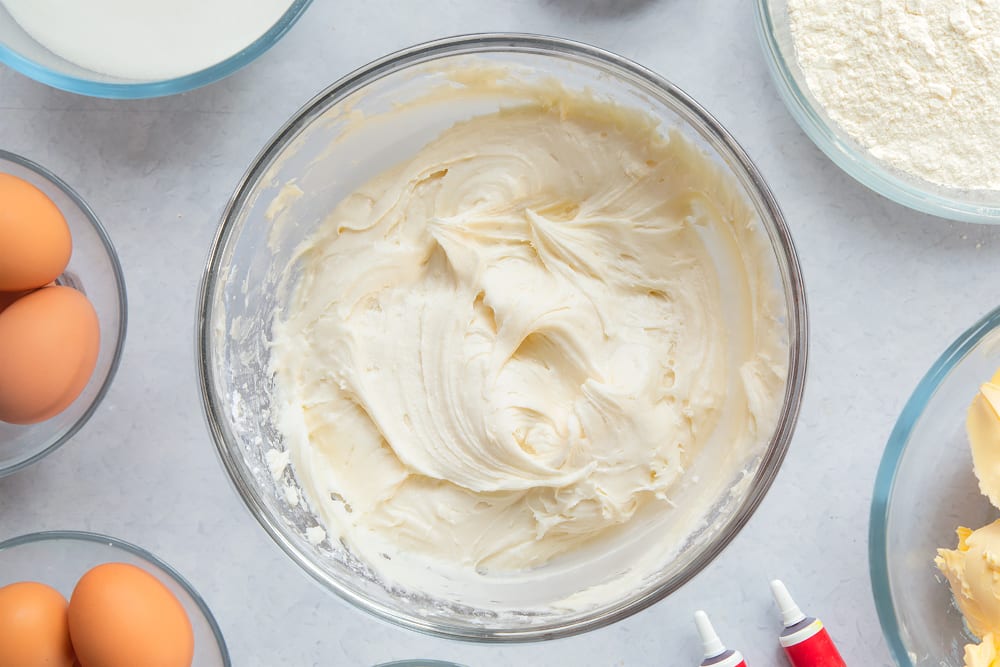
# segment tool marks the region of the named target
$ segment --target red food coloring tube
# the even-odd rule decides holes
[[[778,639],[792,667],[848,667],[838,651],[823,624],[819,619],[806,616],[792,599],[787,589],[780,580],[773,580],[771,584],[772,593],[782,615],[782,621],[785,627]]]
[[[705,611],[698,610],[695,614],[695,621],[702,641],[705,659],[700,663],[702,667],[748,667],[740,651],[726,649],[714,629]]]

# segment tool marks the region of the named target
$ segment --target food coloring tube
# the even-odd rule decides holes
[[[782,620],[785,627],[778,639],[792,667],[847,667],[845,662],[838,651],[823,624],[819,619],[807,617],[794,602],[784,584],[779,580],[773,580],[771,584],[772,593],[782,615]]]
[[[702,667],[748,667],[740,651],[726,649],[714,629],[705,611],[698,610],[695,614],[695,621],[702,641],[705,659],[700,663]]]

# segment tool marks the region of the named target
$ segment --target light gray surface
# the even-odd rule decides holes
[[[873,480],[886,436],[914,384],[957,334],[1000,300],[1000,229],[957,224],[912,213],[867,191],[837,170],[802,134],[776,96],[757,43],[749,2],[690,0],[372,0],[360,3],[318,0],[284,41],[256,63],[220,84],[174,98],[124,103],[88,99],[54,91],[0,67],[0,146],[36,160],[62,176],[93,205],[117,244],[129,283],[130,329],[120,376],[97,415],[72,442],[45,461],[0,483],[0,538],[46,529],[71,528],[106,532],[149,548],[187,575],[216,613],[237,665],[363,665],[409,657],[447,658],[478,667],[544,665],[681,667],[701,660],[690,613],[705,607],[728,643],[742,648],[753,666],[781,664],[767,579],[781,575],[804,606],[824,618],[850,665],[890,665],[872,602],[867,569],[867,518]],[[625,55],[661,73],[695,97],[737,137],[768,179],[788,218],[804,267],[812,319],[811,367],[802,418],[785,466],[757,515],[721,557],[678,593],[633,618],[589,635],[549,643],[507,647],[458,644],[395,629],[352,609],[308,580],[270,541],[241,505],[218,464],[204,424],[195,381],[193,332],[196,289],[220,212],[243,171],[274,130],[315,92],[364,62],[413,43],[451,34],[493,30],[538,31],[583,40]]]

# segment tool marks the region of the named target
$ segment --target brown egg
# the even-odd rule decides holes
[[[192,625],[180,601],[159,580],[140,568],[123,563],[110,563],[94,567],[79,580],[69,604],[69,628],[74,648],[81,664],[87,667],[191,667],[194,651],[194,638]]]
[[[97,315],[89,301],[82,293],[70,287],[54,286],[37,290],[19,299],[0,313],[0,421],[18,424],[36,423],[55,416],[71,404],[84,389],[94,371],[99,351],[100,332]]]
[[[0,291],[21,291],[40,287],[56,279],[66,268],[72,252],[72,241],[69,228],[62,213],[46,194],[30,183],[13,175],[0,173]]]
[[[32,582],[20,582],[0,588],[0,667],[71,667],[74,661],[67,621],[67,602],[59,592],[43,584]]]

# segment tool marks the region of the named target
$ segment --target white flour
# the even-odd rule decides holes
[[[265,33],[291,5],[289,0],[0,0],[14,19],[28,34],[53,53],[81,67],[110,76],[140,80],[161,80],[193,73],[213,65],[239,52]]]
[[[941,185],[963,190],[1000,188],[1000,0],[788,0],[788,12],[798,58],[810,90],[831,118],[876,157],[898,169]]]

